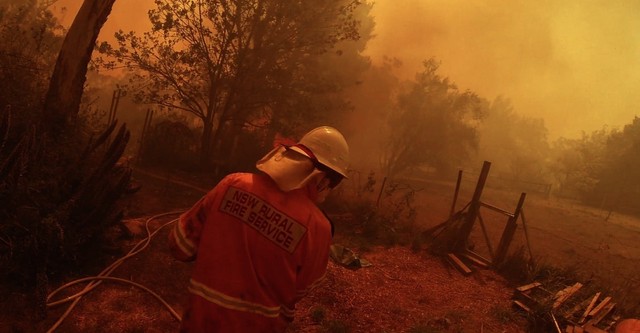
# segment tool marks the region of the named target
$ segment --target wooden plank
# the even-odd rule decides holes
[[[593,309],[588,315],[589,316],[593,317],[597,315],[611,300],[612,298],[609,296],[608,296]]]
[[[517,293],[514,293],[514,299],[528,306],[529,307],[533,307],[539,305],[539,302],[534,299],[530,296],[524,293],[519,292],[515,292]]]
[[[597,325],[603,319],[611,312],[614,307],[615,307],[616,303],[609,303],[606,307],[590,320],[587,324]]]
[[[535,282],[516,288],[518,291],[523,292],[534,288],[543,285],[539,282]]]
[[[574,331],[574,326],[572,325],[568,325],[565,330],[565,333],[574,333],[575,329]]]
[[[488,268],[489,266],[488,264],[475,257],[465,253],[464,253],[460,255],[462,256],[469,260],[474,264],[480,267],[484,268]]]
[[[557,308],[580,289],[583,285],[581,283],[577,282],[572,286],[566,288],[560,291],[556,294],[556,300],[551,308],[555,309]]]
[[[583,301],[578,303],[572,308],[564,313],[563,315],[565,318],[569,318],[574,316],[579,310],[587,306],[589,301],[589,299],[587,299]]]
[[[523,303],[517,300],[513,301],[514,305],[515,305],[529,313],[531,312],[530,308]]]
[[[593,308],[596,302],[600,296],[601,294],[601,292],[597,292],[593,297],[590,302],[590,303],[585,310],[579,321],[580,324],[584,322],[589,313]]]
[[[455,254],[451,253],[447,254],[447,255],[452,264],[464,275],[466,276],[471,274],[472,270],[459,259]]]

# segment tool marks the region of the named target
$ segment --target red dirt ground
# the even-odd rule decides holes
[[[372,263],[372,267],[350,270],[330,261],[326,282],[298,304],[295,319],[288,332],[507,332],[512,333],[525,332],[526,320],[512,309],[511,300],[513,289],[504,279],[491,270],[479,270],[466,278],[440,258],[420,253],[416,254],[403,247],[374,247],[359,255]],[[148,294],[132,286],[113,283],[106,283],[84,297],[59,328],[57,332],[164,332],[177,331],[179,324],[161,304]],[[162,296],[177,312],[181,314],[191,265],[172,260],[165,243],[168,228],[164,228],[154,238],[148,248],[119,267],[113,275],[134,281],[150,288]],[[141,227],[146,219],[152,215],[187,207],[203,194],[194,188],[169,188],[166,184],[154,182],[139,173],[143,186],[142,190],[127,200],[128,214],[139,218],[128,220],[129,225]],[[20,331],[45,331],[61,316],[66,306],[50,309],[46,320],[33,326],[24,323],[13,327]],[[152,231],[173,218],[165,217],[151,222]],[[127,249],[144,237],[142,233],[128,243]]]
[[[426,255],[418,255],[403,247],[383,248],[377,247],[362,257],[372,262],[373,266],[356,270],[350,270],[330,262],[327,283],[298,305],[297,316],[291,332],[324,332],[331,320],[336,325],[342,323],[353,332],[407,332],[423,328],[422,332],[524,332],[524,320],[511,311],[511,298],[513,291],[500,276],[489,270],[476,271],[472,276],[465,277],[438,258]],[[312,318],[320,312],[325,312],[324,320],[317,324]]]
[[[374,265],[354,271],[330,262],[326,283],[298,304],[295,320],[290,327],[290,332],[408,332],[412,333],[463,332],[526,332],[526,320],[510,306],[513,289],[502,277],[490,270],[478,270],[468,277],[463,276],[440,258],[421,253],[414,253],[403,247],[374,247],[365,249],[352,249]],[[56,332],[176,332],[179,324],[161,304],[148,294],[132,286],[113,283],[105,283],[83,298]],[[559,236],[571,239],[578,235],[586,239],[579,244],[594,246],[581,231],[575,209],[563,209],[560,218],[537,206],[547,203],[531,199],[527,203],[527,213],[534,253],[556,253],[576,257],[575,253],[584,254],[589,253],[592,259],[598,253],[610,255],[628,236],[630,244],[623,248],[625,257],[636,262],[633,240],[639,232],[626,224],[619,232],[615,219],[606,224],[597,223],[598,216],[588,225],[592,228],[600,225],[609,229],[592,234],[616,238],[616,243],[606,242],[612,246],[601,252],[569,251],[557,247],[568,242],[553,241]],[[124,263],[113,275],[134,281],[148,287],[159,294],[178,312],[182,312],[191,265],[172,260],[165,243],[167,231],[165,227],[156,235],[147,249]],[[143,185],[141,191],[123,200],[129,225],[141,227],[146,219],[156,214],[189,208],[203,193],[202,189],[210,188],[215,180],[192,180],[181,176],[181,181],[201,185],[194,187],[176,186],[143,173],[136,173],[136,177]],[[34,323],[30,312],[25,311],[30,299],[10,291],[8,297],[0,301],[0,332],[45,332],[64,312],[65,306],[50,309],[44,321]],[[439,197],[428,194],[428,204],[419,206],[418,217],[422,225],[429,226],[441,222],[449,211],[451,190],[447,187]],[[127,250],[145,236],[139,227],[140,234],[122,245]],[[151,222],[152,231],[173,217],[165,217]],[[497,200],[491,202],[504,207],[512,207],[514,202]],[[337,234],[336,241],[342,245],[351,246]],[[552,238],[546,230],[553,232]],[[69,294],[76,291],[71,288]]]

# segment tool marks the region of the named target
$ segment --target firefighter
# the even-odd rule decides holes
[[[296,145],[277,147],[256,163],[257,173],[233,173],[224,178],[189,210],[181,216],[169,236],[169,244],[175,257],[184,261],[195,261],[189,284],[189,301],[182,320],[181,332],[283,332],[293,319],[295,304],[322,281],[326,271],[332,234],[330,222],[316,204],[322,202],[331,190],[346,176],[349,158],[348,144],[341,133],[333,127],[323,126],[307,132]]]

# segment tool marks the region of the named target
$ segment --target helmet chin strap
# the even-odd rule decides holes
[[[330,185],[330,181],[325,174],[323,176],[317,185],[317,189],[318,193],[319,193],[325,190],[329,190],[332,188],[328,185]]]
[[[327,177],[326,173],[323,172],[323,173],[322,177],[318,183],[316,189],[317,187],[316,203],[320,203],[324,202],[333,189],[331,185],[331,180]]]

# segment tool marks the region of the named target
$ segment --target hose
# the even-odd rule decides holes
[[[108,276],[126,260],[134,256],[146,248],[150,242],[152,237],[156,235],[161,229],[177,220],[177,218],[165,223],[153,232],[150,231],[149,224],[152,220],[167,216],[180,214],[184,211],[175,211],[159,214],[149,218],[145,222],[145,229],[147,237],[136,244],[127,254],[110,265],[96,276],[81,278],[62,285],[47,296],[47,307],[51,307],[70,302],[72,302],[62,315],[51,327],[47,332],[50,333],[57,329],[75,307],[82,297],[96,287],[103,281],[109,281],[123,283],[135,286],[151,294],[168,309],[172,316],[179,322],[181,321],[181,316],[163,299],[157,294],[148,288],[135,282],[125,279]],[[84,282],[89,282],[80,292],[55,301],[50,300],[61,291],[73,285]]]

